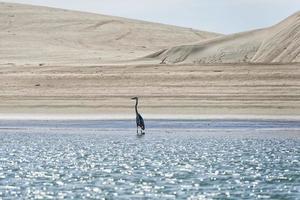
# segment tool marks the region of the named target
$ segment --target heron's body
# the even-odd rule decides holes
[[[137,109],[138,103],[138,99],[139,98],[135,97],[131,99],[135,99],[136,101],[135,107],[136,115],[137,132],[137,134],[139,134],[138,132],[138,128],[141,128],[141,130],[140,134],[143,135],[146,133],[142,131],[146,130],[145,129],[145,126],[144,121],[142,117],[138,112],[138,107]]]
[[[136,118],[136,122],[138,127],[139,127],[143,130],[145,130],[144,121],[141,115],[137,113]]]

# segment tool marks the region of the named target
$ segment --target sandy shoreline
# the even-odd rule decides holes
[[[285,118],[289,116],[297,116],[291,118],[297,118],[300,114],[300,71],[299,64],[271,65],[249,65],[245,64],[223,65],[157,65],[125,64],[127,65],[71,66],[11,66],[7,68],[1,68],[0,91],[0,113],[3,117],[12,116],[30,115],[39,117],[44,115],[49,116],[79,116],[116,116],[125,115],[134,117],[134,102],[129,99],[134,96],[140,96],[139,110],[145,116],[160,116],[154,118],[173,118],[183,118],[181,116],[194,116],[185,118],[204,118],[195,116],[240,116],[253,116],[258,119],[262,116],[276,116],[268,118]]]
[[[282,115],[284,116],[276,115],[153,115],[144,115],[145,120],[235,120],[239,121],[248,120],[276,121],[300,121],[300,115],[296,116],[291,116]],[[135,114],[128,114],[112,115],[108,114],[96,115],[84,115],[86,114],[78,115],[72,115],[64,114],[66,115],[36,114],[20,114],[14,113],[16,114],[0,114],[0,120],[6,121],[7,120],[18,120],[22,121],[29,120],[39,121],[50,120],[50,121],[55,120],[84,120],[88,121],[93,120],[135,120]]]

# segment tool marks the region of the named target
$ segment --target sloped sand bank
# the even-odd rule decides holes
[[[300,68],[297,64],[289,65],[166,65],[130,65],[98,66],[66,66],[20,67],[8,67],[2,70],[1,78],[0,113],[18,113],[49,114],[54,115],[58,114],[85,115],[107,115],[121,116],[134,114],[133,109],[134,103],[129,98],[133,96],[140,96],[140,111],[147,115],[163,115],[167,116],[178,115],[218,115],[222,116],[227,115],[300,115]]]

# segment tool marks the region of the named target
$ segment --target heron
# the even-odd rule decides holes
[[[130,99],[135,100],[136,100],[135,108],[136,116],[137,132],[138,136],[139,135],[138,130],[139,126],[141,129],[140,135],[144,135],[146,133],[142,131],[145,130],[145,126],[144,121],[142,117],[138,112],[137,105],[138,107],[138,97],[134,97]]]

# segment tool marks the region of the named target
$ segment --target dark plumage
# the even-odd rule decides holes
[[[137,131],[137,135],[138,133],[138,129],[140,126],[141,130],[141,134],[146,134],[142,131],[145,130],[145,126],[144,121],[142,117],[138,112],[137,105],[138,107],[138,97],[135,97],[131,99],[136,100],[135,109],[136,113],[136,117]]]
[[[144,121],[141,115],[139,114],[137,114],[136,119],[137,126],[141,128],[142,130],[146,130],[145,129]]]

